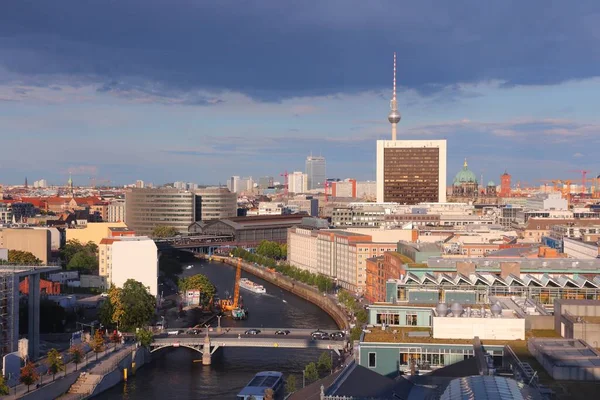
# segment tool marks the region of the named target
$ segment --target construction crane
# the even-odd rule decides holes
[[[234,291],[233,298],[221,300],[220,303],[221,310],[224,311],[230,312],[232,317],[235,319],[245,319],[247,315],[246,310],[241,306],[239,293],[240,293],[241,266],[241,258],[238,258],[234,287]]]
[[[559,191],[558,184],[562,183],[561,182],[560,180],[552,179],[554,180],[542,179],[544,180],[539,180],[539,181],[544,183],[544,187],[546,188],[548,183],[552,183],[553,187],[553,191]]]
[[[289,174],[288,174],[287,170],[283,173],[279,175],[284,177],[284,196],[287,197],[288,197],[289,178]]]
[[[581,189],[581,194],[585,194],[586,192],[586,175],[592,171],[586,170],[573,170],[568,172],[573,172],[580,173],[582,178],[581,181],[582,188]]]

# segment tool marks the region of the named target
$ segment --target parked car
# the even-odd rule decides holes
[[[288,330],[278,330],[274,333],[277,335],[289,335],[290,333],[290,331]]]
[[[258,335],[261,331],[258,329],[248,329],[250,330],[246,330],[244,334],[247,335]]]
[[[345,335],[343,332],[339,331],[338,332],[334,332],[330,334],[330,338],[333,340],[344,340],[345,336]]]

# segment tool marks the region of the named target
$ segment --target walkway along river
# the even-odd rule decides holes
[[[177,349],[166,349],[153,353],[153,361],[139,370],[134,378],[100,395],[97,399],[162,399],[166,398],[187,399],[235,399],[235,395],[246,385],[256,372],[267,370],[275,370],[283,372],[286,376],[290,374],[296,375],[298,388],[302,386],[302,370],[307,363],[317,360],[321,351],[277,349],[222,348],[213,355],[212,366],[206,366],[192,361],[201,359],[201,354],[185,348]],[[247,321],[234,321],[223,317],[221,326],[228,327],[267,327],[306,328],[336,329],[336,324],[330,316],[315,305],[255,276],[243,272],[242,276],[266,287],[267,294],[257,294],[241,289],[244,303],[250,312]],[[234,267],[218,262],[210,262],[203,260],[195,263],[192,269],[184,271],[184,277],[200,273],[205,274],[217,287],[222,297],[226,289],[232,294],[235,274]]]

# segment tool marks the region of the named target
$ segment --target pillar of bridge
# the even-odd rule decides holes
[[[18,274],[13,274],[12,291],[12,295],[9,301],[10,310],[9,312],[12,317],[12,326],[9,327],[13,332],[7,333],[11,338],[9,345],[9,352],[13,352],[18,350],[19,332],[19,323],[20,289],[19,285],[20,281]]]
[[[29,282],[28,301],[28,333],[29,355],[29,360],[36,360],[39,355],[39,347],[40,301],[40,274],[33,274],[28,277]]]
[[[222,332],[221,321],[221,317],[222,317],[221,315],[217,315],[218,323],[218,325],[216,331],[217,333],[221,333]]]
[[[202,364],[205,365],[211,365],[211,345],[210,338],[208,334],[208,327],[206,333],[204,343],[202,357]]]

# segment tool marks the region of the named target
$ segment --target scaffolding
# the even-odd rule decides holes
[[[14,272],[4,271],[0,271],[0,358],[14,350],[13,346],[17,338],[14,338],[14,317],[13,313],[14,307],[13,303],[14,299],[14,280],[19,278]]]

